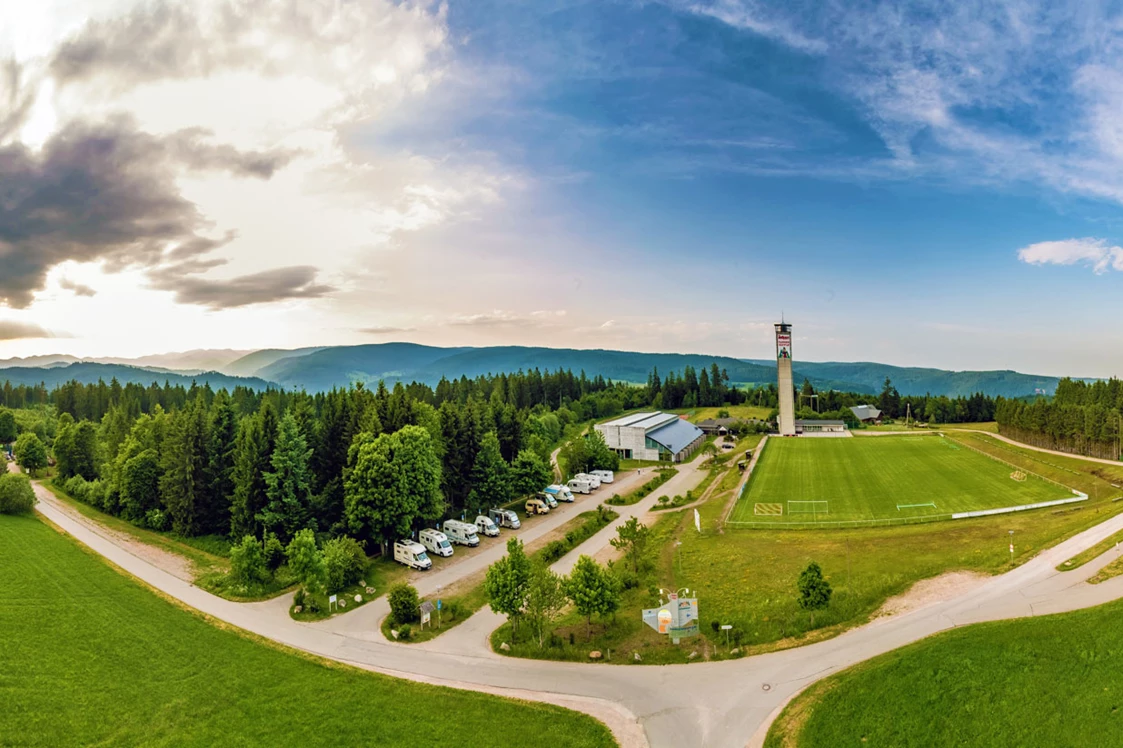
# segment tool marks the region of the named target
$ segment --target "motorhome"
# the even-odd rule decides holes
[[[419,543],[408,538],[394,543],[394,560],[411,568],[421,570],[429,570],[432,566],[432,561],[428,556],[424,547]]]
[[[590,474],[584,473],[579,473],[574,476],[576,479],[588,481],[592,490],[599,489],[601,483],[600,479]]]
[[[499,527],[507,527],[511,529],[520,529],[521,523],[514,511],[504,509],[492,508],[489,512],[489,516]]]
[[[555,497],[546,491],[542,491],[537,493],[535,497],[546,503],[548,507],[552,510],[557,508],[558,503]]]
[[[610,484],[614,482],[614,472],[610,470],[594,470],[590,472],[590,474],[600,479],[601,483]]]
[[[473,547],[478,546],[480,541],[477,532],[477,526],[470,523],[453,520],[444,521],[442,528],[444,533],[452,543]]]
[[[452,556],[454,552],[452,546],[447,537],[443,532],[435,529],[424,529],[419,534],[419,540],[426,549],[436,555],[443,557],[448,557]]]
[[[574,478],[569,481],[566,485],[569,490],[575,493],[587,494],[591,493],[592,489],[590,483],[586,480]]]
[[[476,517],[475,524],[478,531],[484,535],[490,537],[497,537],[500,533],[499,527],[489,516],[481,514]]]
[[[544,514],[548,514],[550,510],[549,505],[543,500],[539,498],[533,498],[526,501],[525,506],[525,510],[528,515]]]
[[[554,497],[556,501],[571,503],[575,500],[572,492],[565,486],[556,484],[552,484],[544,489],[544,492]]]

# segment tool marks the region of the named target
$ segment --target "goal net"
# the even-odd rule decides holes
[[[817,514],[829,514],[829,502],[825,500],[794,500],[787,502],[788,514],[795,514],[806,513]]]

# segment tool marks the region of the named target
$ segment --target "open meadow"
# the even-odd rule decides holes
[[[512,701],[486,695],[414,683],[319,661],[225,630],[170,603],[118,572],[36,518],[0,516],[0,628],[4,663],[0,671],[0,745],[116,745],[398,745],[522,746],[528,735],[560,746],[607,746],[616,744],[606,728],[591,718],[553,706]]]
[[[769,440],[745,492],[730,518],[732,522],[844,522],[878,520],[904,520],[1073,498],[1073,491],[980,453],[955,440],[935,435],[865,438],[813,438]]]

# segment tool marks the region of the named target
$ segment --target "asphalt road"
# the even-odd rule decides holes
[[[1123,528],[1122,514],[1047,550],[1029,562],[954,599],[866,625],[830,640],[803,647],[735,661],[663,666],[639,666],[550,662],[500,657],[481,644],[496,619],[485,612],[424,647],[386,643],[378,633],[375,603],[319,625],[293,622],[287,615],[287,600],[244,604],[223,600],[161,570],[44,502],[37,510],[72,536],[137,578],[192,607],[238,627],[295,648],[390,675],[557,704],[587,712],[608,724],[622,745],[734,747],[760,744],[772,718],[788,699],[813,682],[856,663],[949,628],[977,622],[1046,614],[1087,607],[1123,597],[1123,576],[1093,587],[1083,582],[1117,555],[1114,551],[1077,570],[1060,574],[1054,566]],[[563,571],[579,553],[595,553],[615,532],[607,527],[557,564]],[[702,477],[692,464],[656,495],[684,491]],[[654,495],[632,507],[624,507],[620,521],[648,510]]]

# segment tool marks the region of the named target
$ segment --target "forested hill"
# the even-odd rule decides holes
[[[99,380],[108,383],[115,378],[122,384],[134,383],[145,386],[155,383],[162,384],[167,383],[189,387],[194,382],[201,386],[208,383],[213,389],[232,389],[239,386],[260,390],[276,385],[256,377],[237,377],[215,372],[207,372],[191,375],[187,375],[166,371],[125,365],[79,362],[63,366],[59,365],[43,368],[23,366],[0,368],[0,383],[9,382],[13,385],[26,385],[33,386],[42,383],[49,389],[72,380],[85,384],[96,384]]]
[[[895,388],[903,395],[920,395],[928,393],[950,397],[967,396],[979,392],[992,396],[1016,397],[1031,396],[1041,390],[1046,394],[1052,394],[1060,381],[1058,377],[1025,374],[1009,370],[977,371],[953,371],[930,368],[904,367],[868,362],[806,362],[795,360],[794,365],[797,385],[805,375],[813,382],[826,379],[850,382],[854,391],[879,390],[887,377],[891,379]],[[749,360],[754,364],[765,364],[763,360]]]
[[[570,370],[617,381],[644,383],[655,368],[661,373],[681,372],[689,365],[700,371],[714,363],[729,373],[730,381],[740,384],[764,384],[776,381],[775,365],[765,366],[728,357],[691,354],[666,354],[512,346],[476,348],[443,348],[404,343],[330,347],[279,359],[254,371],[255,375],[291,388],[305,388],[311,391],[322,391],[360,381],[371,386],[382,380],[389,384],[415,381],[435,387],[442,377],[449,379],[538,369],[542,371]],[[852,383],[815,376],[811,380],[817,388],[853,389]],[[881,382],[875,387],[863,387],[862,391],[880,392]]]

